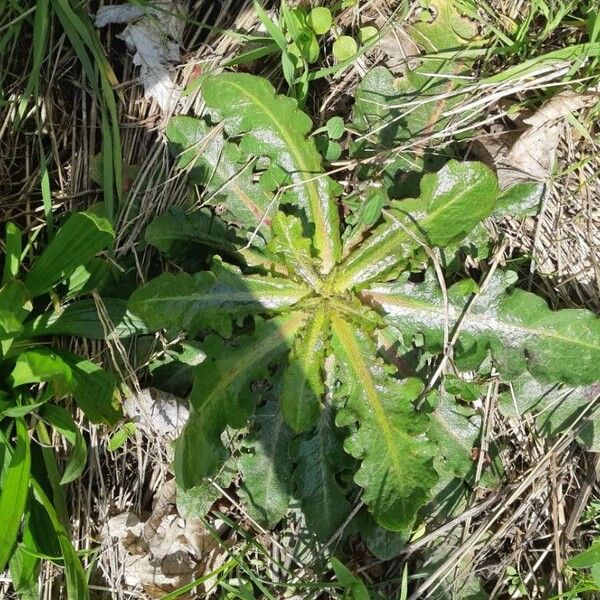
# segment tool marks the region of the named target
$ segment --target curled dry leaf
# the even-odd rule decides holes
[[[145,7],[139,7],[128,4],[101,7],[96,14],[95,26],[100,28],[112,23],[118,24],[127,23],[126,27],[117,37],[123,40],[134,54],[133,63],[140,68],[140,80],[144,88],[146,98],[153,98],[164,112],[168,112],[174,108],[177,102],[180,90],[174,81],[171,72],[172,65],[180,61],[179,44],[184,30],[183,8],[174,0],[164,0]]]
[[[141,586],[150,597],[159,598],[193,581],[222,564],[226,553],[219,551],[219,544],[199,519],[183,519],[177,512],[175,505],[175,481],[171,480],[165,484],[155,502],[153,511],[146,521],[142,521],[133,513],[129,511],[115,516],[108,521],[104,531],[105,543],[112,543],[112,538],[117,538],[119,550],[122,556],[124,582],[131,587]],[[206,590],[213,584],[209,579],[204,585]]]
[[[499,182],[503,190],[516,183],[534,180],[542,182],[548,181],[551,176],[561,133],[561,124],[566,117],[580,109],[595,104],[598,100],[597,95],[578,94],[569,90],[558,94],[544,104],[531,116],[523,121],[528,127],[516,140],[510,148],[487,148],[485,141],[483,145],[494,158],[496,165]]]
[[[166,392],[150,388],[133,395],[125,400],[124,407],[127,414],[139,427],[149,433],[157,434],[172,440],[179,435],[188,418],[189,414],[186,401]]]

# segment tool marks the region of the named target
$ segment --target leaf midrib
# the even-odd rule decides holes
[[[348,361],[357,376],[357,380],[362,383],[364,396],[374,412],[378,424],[383,434],[390,458],[397,476],[402,476],[403,470],[396,453],[394,450],[396,446],[394,439],[394,434],[386,417],[385,409],[380,402],[372,374],[362,359],[362,354],[350,329],[349,325],[342,319],[333,315],[332,320],[333,326],[343,343]]]
[[[311,174],[311,170],[306,163],[302,152],[297,147],[293,140],[286,130],[281,124],[277,115],[270,110],[260,99],[246,89],[232,81],[228,81],[227,83],[238,90],[242,95],[251,99],[255,105],[260,107],[263,112],[269,117],[276,126],[280,135],[285,141],[296,162],[301,168],[298,174],[309,194],[309,202],[311,215],[315,222],[316,238],[320,237],[319,244],[322,253],[321,258],[326,269],[329,270],[335,262],[333,249],[329,237],[325,235],[318,236],[318,232],[325,232],[329,230],[325,226],[326,218],[322,213],[319,193],[315,183],[318,172]]]
[[[219,304],[226,304],[232,301],[239,302],[246,301],[247,304],[265,304],[265,298],[258,295],[250,290],[242,290],[233,292],[229,290],[224,290],[218,293],[212,292],[204,293],[201,289],[198,293],[193,294],[170,296],[155,296],[142,300],[146,304],[172,302],[191,302],[196,306]],[[300,300],[309,294],[309,290],[297,289],[293,289],[290,285],[290,289],[285,289],[273,290],[277,293],[272,293],[267,296],[266,300],[280,298],[295,299]]]
[[[487,328],[493,331],[499,331],[508,328],[534,336],[568,344],[580,346],[581,348],[598,352],[598,346],[583,342],[578,338],[569,338],[543,328],[539,329],[535,329],[486,315],[479,319],[475,318],[474,314],[470,313],[465,316],[464,322],[465,326],[470,322],[484,322]],[[381,292],[369,291],[365,291],[360,296],[372,298],[378,304],[390,304],[416,312],[420,311],[438,314],[444,317],[444,312],[443,307],[439,307],[427,302],[421,301],[407,300],[394,295]],[[450,307],[449,321],[456,321],[459,317],[458,312],[455,307]],[[382,301],[383,297],[387,300]],[[493,327],[497,324],[497,328]]]
[[[347,257],[345,261],[341,263],[339,270],[342,275],[336,282],[336,289],[341,292],[357,284],[354,280],[354,276],[365,268],[364,263],[366,259],[369,264],[382,261],[386,256],[393,255],[392,249],[403,243],[410,242],[412,238],[405,230],[411,227],[402,223],[392,212],[388,211],[391,218],[389,224],[391,231],[390,237],[377,246],[368,254],[360,255],[361,247]],[[462,193],[456,195],[448,202],[443,203],[438,209],[428,213],[424,220],[425,224],[433,222],[445,212],[463,200],[464,195],[476,187],[480,183],[481,177],[473,177]],[[399,255],[397,260],[392,264],[386,266],[385,271],[407,258]],[[355,265],[350,264],[356,253]],[[364,283],[372,278],[368,278],[364,281],[357,282]],[[417,237],[419,232],[412,232]],[[421,241],[426,244],[426,239]],[[436,200],[432,196],[431,201]],[[368,243],[369,237],[364,243]],[[397,236],[393,234],[397,231]]]

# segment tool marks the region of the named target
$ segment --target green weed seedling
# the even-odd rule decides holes
[[[358,236],[346,236],[349,226],[339,214],[341,187],[323,171],[321,157],[310,134],[313,123],[292,98],[277,95],[269,82],[253,75],[227,73],[206,78],[201,89],[211,122],[189,117],[174,117],[166,132],[191,183],[202,185],[219,214],[170,212],[158,218],[149,228],[146,239],[168,254],[176,240],[195,240],[213,255],[210,271],[164,273],[133,293],[129,308],[153,330],[185,331],[202,341],[206,358],[195,370],[190,419],[176,446],[175,471],[180,488],[190,491],[219,474],[226,461],[242,474],[244,499],[261,521],[272,526],[284,516],[293,497],[299,502],[311,530],[325,540],[345,521],[359,492],[370,513],[360,522],[363,535],[374,526],[406,536],[423,506],[454,480],[468,481],[474,470],[470,451],[479,431],[470,425],[471,410],[451,394],[412,357],[416,354],[432,360],[440,374],[450,355],[456,369],[488,375],[492,366],[505,382],[518,377],[582,386],[597,381],[600,355],[600,320],[587,310],[551,310],[542,298],[516,287],[514,273],[492,269],[478,282],[440,273],[440,266],[477,232],[482,221],[510,202],[520,205],[537,192],[535,184],[521,184],[501,193],[494,173],[482,163],[450,160],[437,171],[424,174],[414,197],[393,201],[383,193],[380,209]],[[240,428],[248,432],[231,457],[225,442]],[[477,386],[458,385],[455,379],[449,388],[470,399]]]

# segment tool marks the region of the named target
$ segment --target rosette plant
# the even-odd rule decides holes
[[[269,81],[247,74],[228,73],[207,77],[202,86],[206,118],[175,117],[166,132],[191,183],[201,186],[212,212],[168,212],[148,228],[147,240],[167,253],[182,240],[199,242],[214,255],[210,271],[163,273],[133,293],[129,309],[155,330],[185,331],[204,340],[205,359],[195,370],[189,421],[176,444],[175,471],[180,488],[189,489],[216,475],[229,456],[224,431],[250,426],[250,437],[237,462],[251,500],[271,524],[283,515],[291,496],[298,499],[308,521],[324,538],[341,525],[358,490],[376,523],[391,531],[409,528],[440,479],[463,474],[473,464],[464,444],[448,441],[462,436],[447,407],[434,409],[436,389],[419,370],[408,376],[401,356],[418,336],[420,350],[433,357],[442,352],[459,369],[475,369],[485,362],[507,379],[525,372],[540,380],[582,385],[600,378],[600,321],[588,310],[551,310],[540,296],[509,286],[511,279],[498,270],[480,288],[470,279],[446,284],[432,266],[433,256],[454,253],[464,240],[501,206],[532,192],[527,183],[501,193],[494,173],[482,163],[449,161],[440,171],[422,175],[419,197],[390,201],[374,181],[366,193],[383,195],[382,214],[370,228],[349,227],[341,209],[342,187],[326,173],[311,133],[312,123],[292,99],[276,94]],[[257,404],[257,381],[267,382],[272,392],[268,404]]]

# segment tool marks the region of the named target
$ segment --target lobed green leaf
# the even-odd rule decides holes
[[[174,328],[180,330],[196,327],[200,323],[211,327],[211,320],[224,315],[244,315],[255,313],[276,312],[290,308],[309,293],[309,289],[301,284],[285,278],[257,275],[243,275],[240,270],[215,258],[211,272],[203,272],[192,275],[185,273],[174,274],[165,273],[147,283],[132,294],[129,305],[131,312],[139,317],[153,330],[165,328]]]
[[[448,484],[454,476],[467,481],[474,473],[474,463],[472,457],[472,451],[481,434],[481,420],[476,411],[470,407],[457,403],[453,397],[445,392],[440,395],[440,401],[435,408],[429,415],[430,425],[427,434],[429,439],[435,443],[439,449],[439,453],[433,462],[441,481]]]
[[[571,428],[577,421],[580,427],[577,440],[590,452],[600,452],[600,432],[598,428],[598,419],[587,416],[580,420],[581,413],[592,404],[600,395],[600,384],[596,382],[586,386],[571,387],[560,384],[545,384],[537,381],[526,373],[510,382],[510,389],[501,393],[498,403],[498,408],[503,415],[513,418],[522,418],[529,413],[534,417],[537,430],[540,434],[552,438]]]
[[[274,88],[267,80],[249,74],[225,73],[206,79],[201,90],[207,105],[223,123],[228,135],[241,135],[240,148],[245,154],[268,157],[287,173],[293,187],[295,203],[306,211],[308,222],[314,226],[314,244],[322,263],[323,272],[329,272],[339,258],[341,249],[338,212],[333,199],[335,187],[333,180],[323,173],[321,158],[313,140],[305,138],[312,128],[311,118],[297,108],[296,100],[276,94]]]
[[[326,541],[339,529],[350,513],[352,506],[346,498],[345,491],[339,484],[336,477],[341,471],[352,466],[352,459],[343,451],[341,430],[335,427],[335,414],[331,406],[326,406],[321,413],[315,429],[301,437],[295,458],[297,465],[294,474],[296,485],[295,495],[299,498],[304,516],[309,527],[321,540]]]
[[[324,392],[323,367],[329,334],[329,321],[326,309],[320,306],[315,312],[300,335],[296,339],[284,371],[280,400],[283,416],[288,425],[296,432],[304,431],[314,425],[318,418],[321,408],[321,398]]]
[[[461,331],[455,351],[455,358],[464,369],[475,368],[481,364],[489,352],[502,375],[510,378],[527,371],[542,382],[555,382],[560,381],[574,385],[583,385],[597,381],[600,356],[600,319],[589,311],[580,309],[551,310],[543,299],[536,295],[519,289],[507,292],[507,284],[503,274],[496,274],[461,321]],[[419,332],[423,335],[426,348],[433,351],[442,351],[444,325],[448,323],[450,331],[455,327],[465,306],[464,281],[449,288],[449,307],[446,313],[439,284],[431,277],[420,285],[401,282],[376,286],[362,292],[363,299],[383,312],[387,321],[395,325],[408,336]]]
[[[189,169],[191,182],[203,185],[212,205],[219,207],[219,212],[225,221],[252,233],[256,231],[265,238],[269,237],[270,219],[277,209],[278,204],[272,193],[253,181],[253,168],[244,157],[238,146],[225,140],[222,131],[217,128],[211,128],[202,120],[185,116],[176,116],[169,121],[166,134],[178,153],[180,167]]]
[[[288,449],[293,433],[285,423],[277,402],[269,402],[258,411],[254,420],[254,426],[259,430],[245,440],[245,451],[239,459],[239,469],[243,479],[243,486],[240,491],[252,508],[257,520],[269,527],[275,526],[286,514],[292,493],[292,463],[290,459]]]
[[[344,449],[362,462],[355,476],[356,483],[364,489],[363,499],[379,524],[393,531],[400,531],[410,524],[418,510],[428,499],[430,490],[438,479],[431,462],[436,450],[425,438],[428,422],[427,416],[416,411],[412,404],[424,386],[418,379],[396,380],[390,376],[376,356],[376,346],[361,330],[335,316],[332,319],[332,346],[340,373],[341,387],[340,394],[346,398],[346,408],[337,415],[336,423],[341,426],[357,422],[357,430],[346,439]]]
[[[306,316],[298,311],[290,314],[276,317],[258,324],[254,333],[246,338],[237,338],[238,347],[223,346],[217,354],[215,348],[203,363],[197,367],[194,385],[190,397],[190,415],[187,425],[177,442],[174,465],[178,483],[182,488],[187,489],[200,484],[203,478],[213,475],[217,468],[227,459],[227,452],[220,437],[227,425],[240,427],[245,424],[251,410],[251,383],[266,372],[268,365],[289,349],[293,339],[303,324]]]
[[[125,338],[148,333],[148,329],[144,322],[127,310],[128,301],[116,298],[102,298],[103,307],[110,322],[105,325],[110,329],[105,329],[98,315],[98,308],[93,299],[79,300],[57,310],[43,313],[34,319],[26,322],[21,337],[34,337],[58,335],[80,336],[90,339],[105,339],[109,333],[119,338]]]
[[[272,226],[273,238],[268,245],[268,249],[274,254],[282,257],[287,267],[290,276],[299,278],[305,282],[317,292],[322,288],[323,282],[320,276],[316,271],[311,249],[311,243],[309,239],[304,237],[301,223],[298,218],[280,212],[274,217]]]
[[[341,291],[391,277],[423,246],[443,247],[461,240],[479,223],[493,212],[499,191],[496,177],[490,169],[481,163],[449,161],[439,172],[423,175],[420,198],[400,201],[388,212],[386,222],[377,228],[364,243],[348,256],[339,268],[334,287]]]

